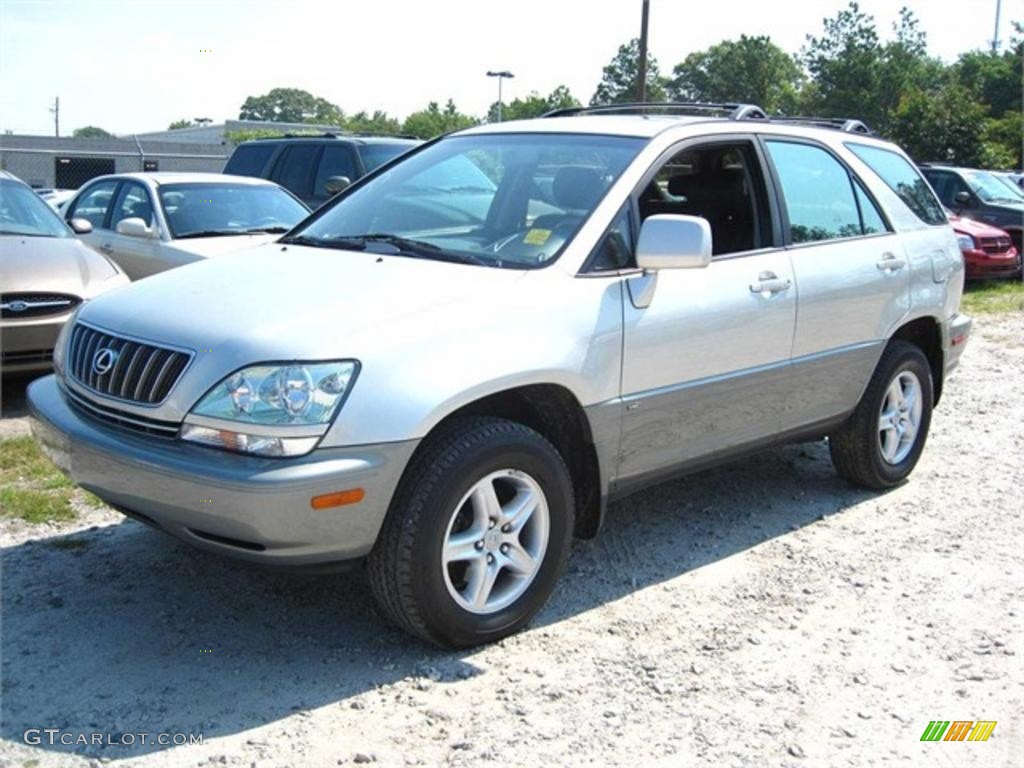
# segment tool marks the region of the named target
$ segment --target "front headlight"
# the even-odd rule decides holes
[[[974,239],[970,236],[965,234],[958,234],[957,237],[960,249],[963,250],[974,250],[976,246]]]
[[[230,450],[267,456],[294,456],[310,452],[326,431],[350,388],[358,370],[355,360],[311,363],[294,362],[256,365],[233,373],[208,392],[196,405],[185,420],[181,435],[183,439]]]

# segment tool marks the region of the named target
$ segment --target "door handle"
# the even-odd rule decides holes
[[[906,260],[898,258],[892,253],[887,252],[883,254],[880,260],[876,264],[878,269],[889,274],[896,272],[906,266]]]
[[[100,250],[104,251],[106,253],[110,253],[114,250],[112,244],[104,243],[99,246]]]
[[[788,279],[781,279],[773,272],[769,271],[765,271],[758,276],[758,280],[749,286],[751,293],[766,295],[770,295],[784,291],[791,287],[792,281]]]

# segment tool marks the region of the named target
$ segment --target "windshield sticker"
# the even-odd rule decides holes
[[[552,231],[547,229],[530,229],[523,238],[523,242],[530,245],[541,245],[545,244],[552,234]]]

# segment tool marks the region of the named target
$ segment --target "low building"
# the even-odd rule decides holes
[[[188,143],[205,143],[209,144],[226,143],[230,144],[230,136],[235,133],[267,130],[283,133],[339,133],[344,130],[336,125],[259,121],[251,120],[229,120],[224,123],[216,124],[207,124],[184,128],[136,134],[140,140],[153,141],[170,141]]]

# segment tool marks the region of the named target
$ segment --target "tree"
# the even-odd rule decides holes
[[[639,74],[639,40],[635,38],[625,44],[620,46],[616,55],[603,69],[603,77],[590,101],[591,105],[631,102],[640,101]],[[664,82],[660,74],[656,59],[648,51],[647,58],[646,85],[646,101],[664,101],[666,97]]]
[[[403,133],[425,139],[478,124],[479,120],[473,117],[460,113],[450,98],[442,111],[437,102],[430,102],[427,108],[411,114],[405,119],[402,128]]]
[[[248,120],[301,123],[309,122],[341,125],[345,119],[341,109],[327,100],[313,95],[306,91],[292,88],[275,88],[261,96],[250,96],[243,102],[238,119]]]
[[[724,41],[705,50],[693,53],[673,68],[674,79],[669,82],[669,92],[673,99],[685,101],[718,102],[740,102],[757,104],[770,113],[780,111],[791,113],[795,110],[803,76],[801,69],[794,59],[765,36],[751,37],[742,34],[738,41]]]
[[[891,130],[891,138],[901,145],[909,155],[919,162],[931,161],[948,162],[960,165],[975,166],[983,164],[984,151],[982,126],[985,118],[985,106],[976,100],[971,92],[955,81],[950,80],[941,87],[930,91],[914,90],[904,94],[895,112]]]
[[[377,110],[372,115],[368,115],[365,111],[361,111],[346,118],[344,125],[345,129],[356,133],[394,135],[401,133],[402,124],[395,118],[391,117],[385,112]]]
[[[517,98],[502,106],[502,120],[509,120],[530,119],[556,109],[576,107],[580,106],[580,102],[575,98],[567,86],[560,85],[546,96],[541,96],[538,92],[534,91],[524,98]],[[488,111],[487,122],[498,122],[498,102],[493,102]]]
[[[75,129],[71,135],[75,138],[104,138],[113,137],[113,134],[99,127],[91,125]]]

